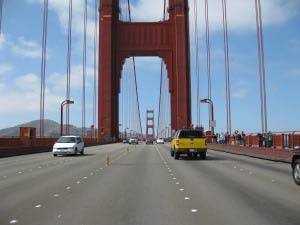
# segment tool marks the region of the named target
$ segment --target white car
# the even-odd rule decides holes
[[[164,144],[164,139],[160,138],[158,138],[156,142],[158,144]]]
[[[130,138],[129,140],[129,144],[138,144],[138,139],[136,138]]]
[[[62,155],[75,155],[79,153],[82,155],[84,154],[84,143],[81,138],[82,137],[76,136],[61,136],[54,145],[53,148],[53,156]]]

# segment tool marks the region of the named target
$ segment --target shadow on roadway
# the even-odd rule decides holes
[[[207,159],[201,159],[198,155],[196,158],[185,156],[180,156],[180,160],[189,161],[226,161],[227,159],[215,156],[211,156],[207,155],[206,158]]]
[[[90,157],[95,155],[97,154],[86,153],[83,155],[78,154],[76,155],[59,155],[56,157],[68,157],[66,158],[73,157]]]

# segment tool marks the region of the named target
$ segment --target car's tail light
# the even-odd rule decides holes
[[[179,146],[179,140],[176,140],[176,145]]]

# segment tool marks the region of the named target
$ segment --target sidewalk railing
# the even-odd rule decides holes
[[[267,133],[262,133],[263,140],[261,144],[261,147],[269,147],[277,149],[285,149],[287,150],[292,149],[296,146],[300,146],[300,131],[286,131],[282,132],[272,132],[272,139],[271,143],[269,143],[267,135],[269,134]],[[227,141],[227,145],[237,145],[249,147],[259,147],[260,145],[259,140],[259,136],[255,133],[249,133],[251,134],[246,134],[246,136],[240,141],[242,142],[238,144],[236,140],[236,137],[230,137]],[[207,135],[207,142],[209,143],[213,143],[217,144],[217,140],[215,135],[215,137]]]

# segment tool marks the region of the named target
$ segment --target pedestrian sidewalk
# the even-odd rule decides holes
[[[209,144],[207,145],[208,149],[225,152],[253,157],[258,158],[270,160],[284,162],[290,163],[293,155],[293,150],[289,149],[287,150],[270,148],[254,147],[247,147],[236,145],[231,145],[213,144]]]

